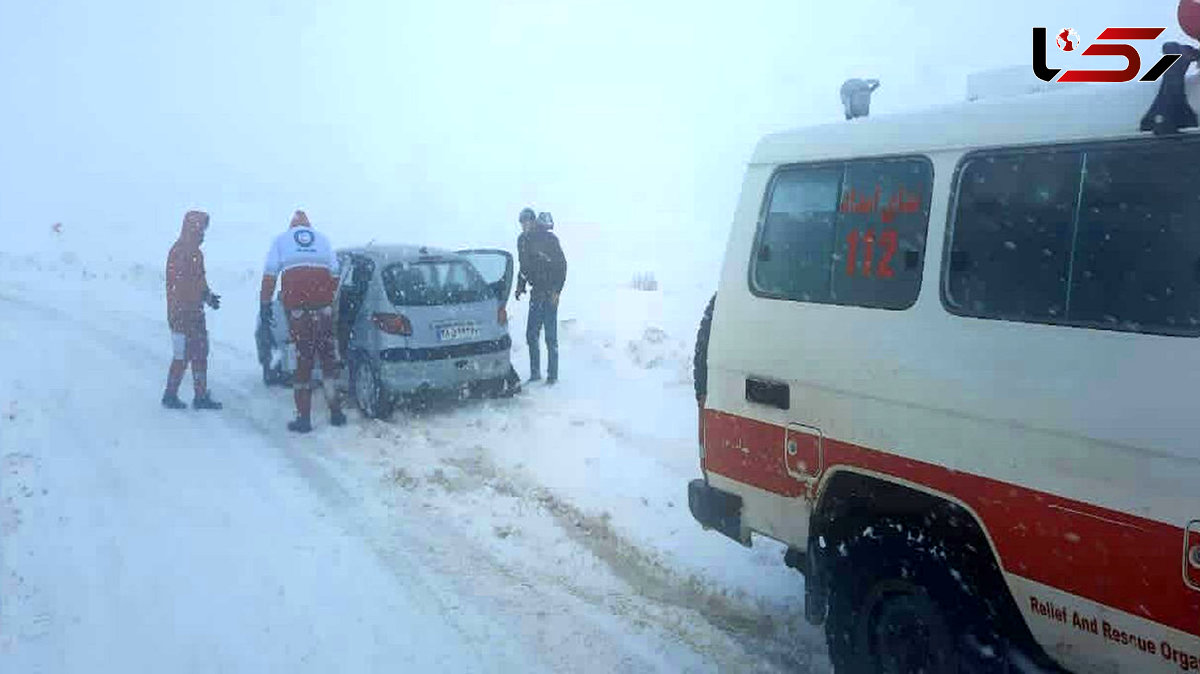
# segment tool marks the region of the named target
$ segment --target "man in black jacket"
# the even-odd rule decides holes
[[[560,296],[566,277],[566,260],[557,238],[546,224],[539,223],[538,217],[530,207],[521,211],[519,218],[523,231],[518,240],[519,269],[515,297],[518,301],[529,287],[531,306],[528,313],[526,336],[529,351],[531,382],[540,380],[540,356],[538,342],[543,325],[548,356],[547,371],[547,384],[556,384],[558,373],[557,311]]]

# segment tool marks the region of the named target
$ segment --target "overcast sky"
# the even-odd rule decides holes
[[[837,88],[847,76],[879,77],[874,115],[963,99],[968,71],[1029,63],[1031,26],[1075,27],[1086,42],[1108,25],[1165,26],[1176,37],[1175,0],[1091,0],[952,2],[753,0],[736,3],[643,0],[462,2],[211,0],[193,3],[0,0],[0,229],[16,247],[43,239],[54,222],[101,248],[159,256],[175,237],[183,211],[200,206],[214,215],[210,246],[251,249],[253,259],[300,205],[342,245],[372,239],[446,244],[509,243],[516,234],[515,214],[525,203],[553,211],[568,251],[573,230],[643,241],[691,236],[718,250],[729,224],[745,161],[762,133],[841,118]]]

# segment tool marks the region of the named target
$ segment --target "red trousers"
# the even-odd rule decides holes
[[[315,309],[292,309],[287,311],[290,333],[297,351],[297,364],[293,382],[294,396],[298,416],[306,419],[310,417],[312,391],[311,376],[316,359],[320,359],[327,401],[331,410],[340,410],[340,402],[336,393],[336,381],[340,372],[335,346],[331,306]]]
[[[170,395],[176,395],[189,363],[192,369],[195,395],[200,396],[207,392],[206,379],[207,359],[209,347],[207,331],[203,311],[189,313],[173,322],[171,328],[173,359],[169,369],[166,390]]]

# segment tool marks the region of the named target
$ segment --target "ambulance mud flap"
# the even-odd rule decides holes
[[[688,484],[688,496],[689,508],[694,518],[706,529],[713,529],[742,544],[749,546],[749,541],[742,538],[741,514],[743,502],[740,496],[714,488],[702,479],[695,479]]]

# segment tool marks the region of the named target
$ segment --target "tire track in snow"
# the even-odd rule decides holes
[[[253,377],[230,378],[230,372],[221,376],[227,407],[212,423],[233,423],[262,438],[286,458],[289,466],[333,509],[345,530],[364,541],[403,582],[420,582],[431,596],[440,598],[439,611],[449,616],[465,611],[458,599],[480,582],[520,589],[516,596],[493,598],[494,605],[502,612],[536,616],[541,606],[565,602],[563,595],[634,621],[655,624],[726,670],[759,671],[806,668],[807,653],[791,647],[788,628],[689,579],[682,578],[611,529],[605,521],[589,515],[538,486],[532,487],[532,501],[549,513],[574,542],[597,557],[632,590],[633,596],[618,601],[555,575],[515,566],[475,541],[461,540],[449,546],[444,536],[427,536],[422,527],[398,527],[381,534],[376,523],[362,515],[362,491],[348,488],[343,482],[354,463],[338,450],[339,439],[319,431],[306,439],[292,436],[282,429],[290,410],[290,398],[281,391],[262,389],[255,369]],[[160,378],[165,352],[91,320],[85,326],[137,372]],[[662,606],[687,612],[741,646],[713,647],[713,634],[698,625],[663,624]],[[46,320],[79,323],[82,317],[29,301],[0,295],[0,300],[38,313]],[[214,339],[214,348],[253,362],[251,353]],[[469,617],[469,633],[481,633],[478,623],[487,618],[477,612]],[[624,430],[600,419],[606,431],[619,438]],[[149,328],[151,321],[143,317],[127,316]],[[652,661],[640,660],[641,669],[654,669]],[[621,650],[618,639],[608,645],[608,650]],[[619,669],[622,659],[605,661]],[[584,522],[587,534],[583,535],[579,522]]]
[[[378,556],[379,551],[347,515],[357,501],[334,478],[305,456],[304,452],[280,433],[271,431],[261,420],[237,410],[238,395],[234,395],[233,408],[214,415],[189,411],[174,412],[159,410],[156,402],[149,398],[146,404],[155,408],[153,414],[163,414],[166,420],[190,417],[194,424],[239,428],[264,442],[252,443],[283,455],[287,460],[280,465],[294,470],[301,479],[336,516],[332,519],[340,529],[362,543],[365,549]],[[112,358],[124,365],[128,376],[161,375],[160,361],[165,365],[164,355],[143,342],[103,325],[37,302],[0,295],[0,306],[27,330],[63,331],[63,324],[80,335],[81,349],[77,356],[91,352]],[[413,562],[398,555],[390,555],[383,567],[389,570],[410,597],[418,597],[432,605],[412,610],[435,616],[457,631],[462,642],[483,646],[480,636],[488,631],[463,627],[464,611],[450,612],[444,595],[430,584],[420,582],[425,575]],[[108,483],[113,494],[124,493],[121,472],[107,457],[107,448],[96,447],[87,422],[63,428],[75,447],[90,450],[88,460],[101,469],[97,479]],[[17,639],[35,639],[56,625],[61,627],[61,617],[26,609],[25,616],[37,613],[20,629]],[[506,653],[497,648],[480,649],[481,660],[503,667],[528,669],[528,658],[517,647]],[[126,554],[114,545],[93,553],[108,557]],[[39,588],[26,586],[26,603],[38,597]],[[9,454],[6,467],[18,462]],[[484,624],[481,615],[473,622]],[[242,447],[224,447],[239,452]]]
[[[578,593],[531,579],[495,559],[488,550],[465,540],[447,541],[445,536],[429,535],[428,522],[424,528],[394,527],[384,533],[360,514],[362,501],[338,479],[343,467],[327,465],[337,456],[336,440],[318,433],[303,439],[287,434],[282,424],[287,414],[273,414],[267,409],[279,405],[279,399],[263,401],[257,379],[247,378],[226,390],[226,410],[214,416],[200,417],[205,424],[231,424],[264,439],[329,506],[343,529],[364,542],[404,584],[421,587],[421,595],[436,599],[435,613],[448,618],[467,642],[485,645],[497,656],[502,656],[506,646],[494,636],[509,629],[504,623],[515,615],[535,619],[551,606],[570,618],[564,624],[545,629],[545,634],[567,639],[569,650],[547,637],[541,637],[546,663],[553,670],[614,671],[675,671],[676,664],[630,647],[627,634],[604,619],[597,622],[580,607]],[[99,349],[125,363],[130,377],[151,376],[157,379],[164,354],[125,333],[36,302],[0,294],[0,301],[13,313],[24,312],[50,325],[69,324],[89,339],[90,348]],[[493,588],[484,602],[477,594],[480,584]],[[510,657],[497,657],[494,663],[519,660],[515,647]],[[483,611],[464,598],[480,601],[490,611]],[[86,445],[86,430],[78,438]]]

